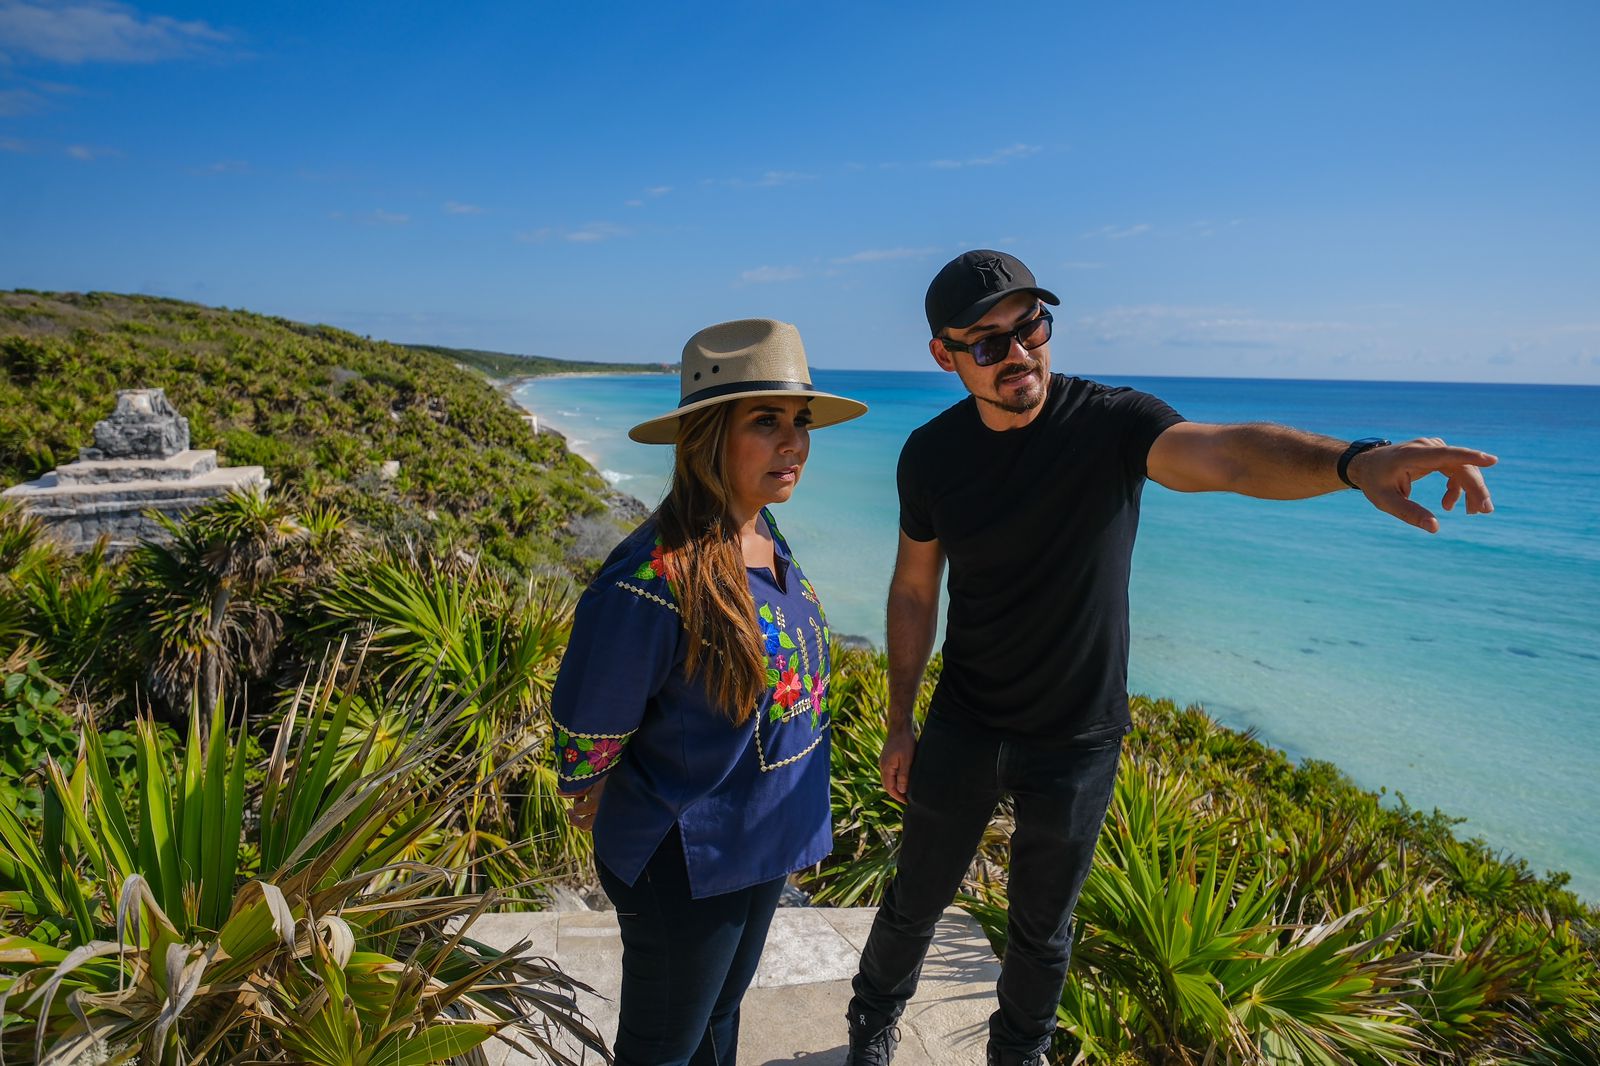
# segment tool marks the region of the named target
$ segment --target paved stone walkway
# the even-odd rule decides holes
[[[868,908],[782,908],[777,912],[755,980],[743,1003],[739,1055],[741,1066],[800,1063],[809,1066],[835,1066],[844,1062],[847,1041],[845,1017],[852,978],[875,911]],[[953,908],[942,918],[923,970],[918,992],[901,1020],[902,1042],[895,1057],[896,1066],[949,1066],[982,1062],[999,966],[985,936],[971,917]],[[559,913],[484,915],[474,925],[474,938],[504,949],[526,937],[535,955],[551,958],[569,975],[597,989],[598,996],[582,994],[579,1003],[610,1043],[616,1032],[621,947],[614,912],[565,912]],[[529,1060],[497,1051],[493,1043],[487,1047],[492,1065],[519,1066]]]

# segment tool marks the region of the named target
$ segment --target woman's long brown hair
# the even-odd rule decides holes
[[[726,477],[724,454],[736,402],[726,402],[688,414],[680,420],[671,486],[656,515],[664,551],[670,552],[677,607],[690,640],[685,666],[688,679],[700,678],[710,698],[736,726],[749,719],[766,687],[765,643],[757,626],[737,529],[730,514],[732,500]]]

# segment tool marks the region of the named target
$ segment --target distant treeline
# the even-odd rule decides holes
[[[508,378],[566,373],[675,373],[679,366],[675,363],[626,363],[568,360],[546,357],[427,345],[404,345],[408,348],[438,355],[497,378]]]

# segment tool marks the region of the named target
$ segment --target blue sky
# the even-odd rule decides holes
[[[968,246],[1008,248],[1060,294],[1055,366],[1090,373],[1600,383],[1600,4],[1578,3],[1076,4],[669,4],[339,5],[0,0],[0,287],[148,292],[337,325],[377,337],[578,358],[675,359],[685,337],[711,321],[759,314],[798,322],[816,366],[929,370],[921,294],[938,265]]]

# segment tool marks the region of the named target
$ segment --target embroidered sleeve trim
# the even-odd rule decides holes
[[[615,587],[625,590],[651,602],[655,603],[677,613],[678,609],[675,603],[647,589],[623,580],[616,580]]]
[[[636,729],[620,734],[579,733],[568,729],[559,723],[555,723],[555,753],[558,776],[561,780],[569,782],[595,778],[613,768]]]

